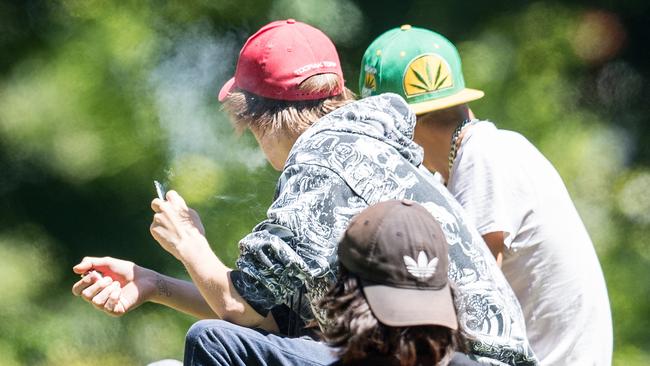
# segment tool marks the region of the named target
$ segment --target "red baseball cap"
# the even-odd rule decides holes
[[[313,100],[334,96],[342,93],[343,77],[339,59],[335,46],[329,38],[321,31],[307,24],[291,19],[268,23],[249,38],[242,48],[236,67],[235,76],[224,84],[218,96],[219,101],[223,101],[230,92],[237,89],[241,89],[266,98],[290,101]],[[325,73],[333,73],[339,76],[341,88],[332,92],[322,93],[308,93],[298,90],[298,86],[306,79],[314,75]]]

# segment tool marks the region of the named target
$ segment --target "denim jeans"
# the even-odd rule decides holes
[[[184,365],[220,365],[253,366],[298,365],[314,366],[329,365],[337,361],[334,349],[324,344],[306,337],[300,338],[290,338],[269,333],[262,330],[246,328],[221,320],[201,320],[193,325],[187,333],[185,346]]]

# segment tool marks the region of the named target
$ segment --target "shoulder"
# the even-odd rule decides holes
[[[502,137],[501,130],[497,129],[495,125],[488,121],[481,121],[469,126],[464,134],[461,145],[461,150],[470,151],[475,151],[499,146],[499,141]]]
[[[510,147],[523,144],[531,145],[530,141],[525,136],[520,133],[515,131],[497,128],[491,121],[479,121],[468,130],[467,137],[462,141],[470,145],[486,145],[494,147]]]
[[[514,131],[499,129],[492,123],[487,121],[480,121],[470,128],[463,139],[459,150],[457,159],[465,162],[472,161],[476,161],[489,165],[505,163],[510,164],[515,162],[520,159],[522,154],[527,155],[538,150],[521,134]]]

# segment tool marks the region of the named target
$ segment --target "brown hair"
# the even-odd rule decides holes
[[[329,113],[355,100],[355,94],[348,89],[340,85],[341,81],[337,74],[327,73],[312,76],[303,81],[297,88],[306,93],[326,93],[342,89],[341,93],[335,96],[317,100],[291,101],[278,100],[262,97],[243,90],[237,90],[229,93],[224,102],[224,108],[230,115],[236,130],[240,133],[247,128],[254,128],[264,133],[281,131],[294,135],[299,135],[320,118]]]
[[[430,325],[426,326],[396,327],[387,326],[378,321],[372,312],[361,290],[359,279],[341,265],[337,282],[318,304],[325,312],[328,322],[323,332],[324,337],[330,345],[340,348],[339,354],[344,364],[361,364],[375,358],[378,363],[411,366],[422,364],[446,365],[453,355],[453,350],[464,350],[464,344],[459,332],[446,327]]]

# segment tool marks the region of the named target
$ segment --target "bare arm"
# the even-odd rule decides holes
[[[160,274],[152,270],[139,266],[132,262],[109,257],[85,257],[80,263],[73,267],[74,272],[80,274],[88,274],[73,285],[72,291],[74,295],[79,296],[92,304],[96,308],[114,316],[120,316],[134,309],[146,301],[150,301],[162,304],[201,319],[216,318],[217,316],[212,310],[192,283]]]
[[[496,260],[498,266],[501,268],[503,259],[503,252],[505,247],[504,242],[504,233],[501,231],[497,232],[493,232],[483,235],[483,238]]]
[[[192,282],[182,280],[156,273],[155,285],[156,289],[153,295],[149,301],[161,304],[201,319],[216,319],[220,318],[206,299],[211,297],[205,297],[203,292]],[[279,330],[270,312],[267,317],[255,324],[255,326],[272,332],[278,332]],[[206,278],[210,279],[210,274],[202,275],[197,273],[191,277],[201,279]],[[213,292],[209,290],[205,292],[208,296],[214,296]],[[209,284],[204,288],[211,288]],[[234,288],[231,290],[237,293]],[[242,299],[241,301],[246,302]]]
[[[152,203],[152,208],[156,213],[150,229],[153,236],[163,248],[176,257],[185,266],[198,290],[212,310],[220,318],[246,327],[263,327],[271,330],[275,328],[270,316],[266,318],[257,313],[240,295],[233,286],[230,277],[231,269],[224,265],[211,249],[206,238],[202,235],[200,219],[194,210],[189,209],[182,198],[174,190],[167,193],[168,202],[156,198]]]
[[[202,236],[195,241],[193,250],[183,253],[180,258],[199,290],[208,301],[212,309],[223,319],[246,327],[263,327],[265,318],[256,312],[240,295],[233,285],[230,277],[231,269],[224,265],[209,246],[206,239]]]
[[[186,281],[155,273],[153,281],[154,290],[149,301],[167,306],[200,319],[215,319],[219,317],[211,308],[196,286],[192,282]]]

